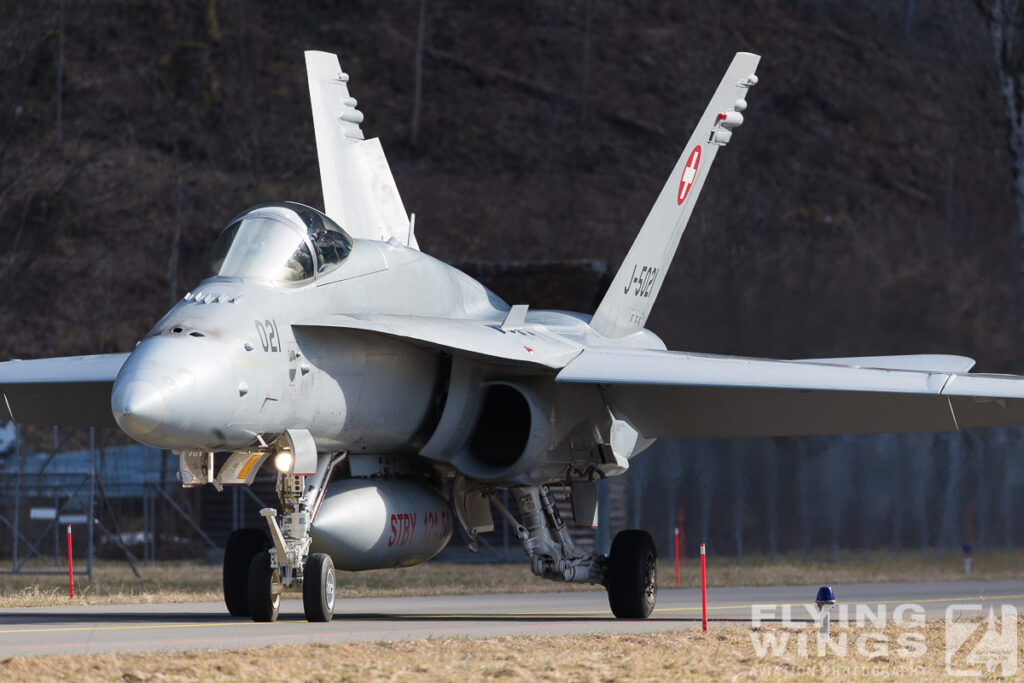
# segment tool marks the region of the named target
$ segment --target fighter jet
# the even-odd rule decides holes
[[[131,353],[0,363],[0,418],[35,424],[114,426],[139,442],[177,452],[182,486],[247,486],[263,467],[276,471],[279,507],[261,510],[266,528],[234,530],[226,545],[223,570],[225,604],[232,615],[275,621],[283,591],[301,591],[308,621],[329,621],[335,610],[335,572],[409,566],[433,558],[459,528],[474,548],[479,534],[494,530],[493,509],[510,522],[535,574],[549,580],[603,585],[616,618],[646,618],[656,605],[656,545],[645,530],[621,530],[606,555],[579,549],[554,504],[550,486],[570,486],[574,523],[591,527],[597,518],[596,481],[621,474],[655,438],[726,437],[947,430],[1024,423],[1024,377],[970,374],[971,358],[935,355],[799,360],[768,360],[670,351],[645,325],[711,166],[743,122],[759,56],[741,52],[733,59],[594,314],[512,307],[471,277],[422,252],[378,139],[364,139],[361,114],[335,54],[305,53],[325,210],[286,201],[252,207],[227,223],[212,251],[210,275],[172,307]],[[504,490],[516,502],[513,510],[502,504]]]

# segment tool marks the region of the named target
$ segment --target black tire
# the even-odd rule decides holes
[[[316,553],[309,556],[303,574],[303,605],[306,618],[309,622],[330,622],[333,616],[336,588],[336,577],[333,562],[329,555],[321,553]]]
[[[275,592],[275,586],[279,588],[280,579],[278,570],[271,567],[270,554],[267,550],[255,555],[251,560],[248,579],[248,600],[249,612],[254,622],[272,622],[277,620],[280,604],[280,592]]]
[[[654,608],[657,595],[657,556],[654,542],[650,534],[641,530],[625,530],[618,533],[613,541],[608,559],[606,578],[606,586],[611,610],[617,618],[643,619],[649,617]]]
[[[270,541],[263,529],[237,529],[230,534],[225,549],[223,567],[223,590],[225,603],[230,614],[236,617],[245,617],[250,616],[248,601],[248,580],[251,561],[256,554],[270,547]]]

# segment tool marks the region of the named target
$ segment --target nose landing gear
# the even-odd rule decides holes
[[[255,622],[271,622],[276,621],[279,612],[281,595],[284,589],[279,569],[272,562],[271,551],[263,551],[253,557],[249,568],[248,595],[248,604],[250,615]]]
[[[271,544],[266,532],[261,529],[246,528],[233,531],[229,537],[225,549],[223,568],[223,586],[225,603],[230,614],[236,617],[251,616],[249,605],[249,575],[250,565],[254,557],[269,548]]]
[[[331,473],[346,455],[319,455],[315,474],[309,475],[279,474],[277,487],[281,512],[269,507],[259,512],[267,521],[270,535],[261,530],[246,529],[233,531],[225,551],[224,568],[224,592],[226,605],[233,616],[249,616],[255,621],[276,621],[279,611],[283,591],[302,588],[305,617],[312,622],[327,622],[332,619],[335,602],[336,576],[332,559],[324,553],[309,554],[312,518],[322,500]]]
[[[314,553],[308,558],[303,574],[303,602],[304,610],[307,620],[313,622],[328,622],[332,619],[335,601],[336,577],[333,562],[329,555],[322,553]]]

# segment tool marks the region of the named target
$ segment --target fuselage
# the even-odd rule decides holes
[[[436,349],[366,331],[330,328],[304,322],[332,315],[390,314],[442,321],[477,321],[482,325],[499,327],[509,310],[508,304],[466,274],[414,249],[384,242],[355,240],[346,259],[333,269],[305,281],[293,283],[217,276],[204,280],[165,315],[135,349],[117,376],[112,395],[112,410],[121,428],[138,441],[171,450],[235,451],[270,443],[286,429],[308,429],[321,452],[416,453],[429,441],[440,420],[452,371],[451,361]],[[558,429],[542,434],[546,441],[559,441],[590,412],[604,409],[593,390],[581,398],[579,387],[566,387],[559,402],[552,369],[501,368],[490,374],[526,378],[545,405],[533,423],[558,422],[556,412],[580,412]],[[597,342],[585,315],[554,311],[531,311],[523,330],[557,341],[571,351]],[[634,345],[663,349],[656,336],[646,333],[631,340]]]
[[[426,405],[408,398],[428,394],[433,387],[437,361],[433,353],[375,335],[357,335],[300,328],[297,323],[328,313],[396,313],[460,319],[500,319],[508,305],[471,278],[416,250],[378,242],[357,240],[349,258],[326,276],[294,284],[211,276],[190,292],[156,324],[127,360],[114,385],[112,408],[121,427],[134,439],[163,448],[225,450],[248,447],[258,442],[257,435],[270,435],[295,426],[308,427],[325,449],[345,449],[362,440],[385,452],[401,447],[410,425],[425,417]],[[373,394],[376,407],[393,406],[369,423],[360,409],[361,396]],[[378,421],[393,425],[383,435],[373,428]]]

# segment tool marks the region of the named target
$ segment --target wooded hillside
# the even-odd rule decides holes
[[[605,259],[614,272],[735,50],[754,51],[763,57],[744,123],[714,167],[650,323],[673,349],[783,357],[925,352],[961,353],[977,358],[982,370],[1024,372],[1012,164],[990,40],[979,10],[956,0],[917,3],[907,24],[904,3],[879,0],[703,3],[591,0],[556,3],[517,1],[474,3],[426,0],[422,101],[417,142],[412,144],[414,62],[420,2],[265,3],[242,0],[123,2],[4,2],[0,11],[0,358],[128,350],[174,301],[206,274],[206,255],[220,227],[251,204],[283,198],[322,206],[302,50],[338,51],[365,116],[364,131],[381,138],[424,250],[446,261]]]

